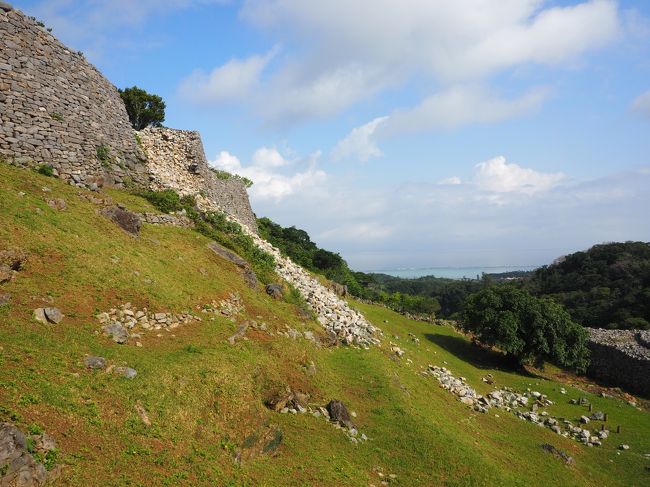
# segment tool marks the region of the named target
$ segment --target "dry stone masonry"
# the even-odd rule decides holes
[[[137,133],[148,158],[148,169],[151,181],[150,185],[153,190],[172,189],[182,195],[202,196],[217,205],[221,211],[234,217],[254,232],[257,232],[256,220],[251,208],[245,186],[239,179],[219,179],[208,165],[200,135],[197,131],[190,131],[149,127]]]
[[[19,165],[47,164],[53,166],[55,175],[80,186],[123,185],[129,181],[139,184],[147,184],[146,167],[142,162],[144,155],[136,141],[123,103],[116,88],[93,66],[87,62],[82,54],[71,51],[33,20],[4,3],[0,11],[0,156]],[[98,147],[104,156],[100,161]]]
[[[650,330],[623,330],[589,329],[590,336],[588,343],[591,353],[588,375],[610,384],[623,387],[646,397],[650,397]]]

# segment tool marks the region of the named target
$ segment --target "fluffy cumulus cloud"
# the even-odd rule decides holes
[[[377,118],[366,124],[352,130],[350,134],[340,141],[332,151],[332,156],[334,160],[352,158],[365,161],[373,157],[380,157],[382,154],[376,143],[375,137],[375,133],[378,127],[386,122],[390,118],[386,116]]]
[[[534,90],[520,99],[500,101],[478,91],[461,92],[456,88],[483,83],[495,74],[530,63],[555,66],[571,63],[590,50],[600,48],[616,39],[621,29],[621,18],[615,0],[589,0],[570,6],[553,6],[539,0],[508,0],[497,2],[482,0],[458,0],[451,2],[373,0],[310,2],[299,0],[248,0],[241,11],[242,18],[270,35],[286,47],[285,61],[267,74],[259,98],[251,102],[250,108],[270,123],[299,123],[306,119],[332,116],[359,102],[390,88],[398,88],[415,79],[430,87],[424,95],[419,106],[403,111],[403,124],[435,127],[441,125],[501,120],[525,112],[540,103],[543,94]],[[477,116],[471,116],[466,109],[456,118],[445,124],[435,114],[437,108],[459,104],[465,109],[467,102],[478,100],[483,104]]]
[[[260,82],[261,73],[274,56],[276,49],[263,56],[254,56],[244,59],[233,59],[221,66],[214,69],[209,73],[199,70],[194,72],[182,81],[179,87],[179,94],[186,99],[215,104],[227,102],[234,102],[244,100]]]
[[[221,151],[215,160],[208,163],[213,167],[243,176],[252,180],[254,184],[249,192],[254,203],[264,204],[277,203],[290,196],[301,195],[308,191],[317,191],[319,186],[327,180],[327,174],[318,167],[319,151],[307,157],[290,160],[286,158],[275,148],[262,147],[254,152],[249,164],[242,164],[240,159],[226,151]]]
[[[634,99],[631,106],[632,110],[640,114],[650,118],[650,89]]]
[[[479,189],[496,193],[500,193],[515,192],[527,194],[533,194],[549,190],[555,187],[567,178],[563,173],[545,173],[536,171],[530,168],[524,168],[514,163],[508,164],[504,156],[499,156],[494,158],[480,163],[475,166],[475,171],[473,182]]]

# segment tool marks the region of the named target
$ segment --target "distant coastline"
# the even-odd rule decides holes
[[[440,267],[379,270],[367,271],[368,273],[385,274],[396,277],[411,279],[427,276],[433,276],[441,278],[460,279],[476,279],[484,273],[491,274],[495,274],[518,271],[532,271],[540,267],[539,265],[527,266],[493,266],[471,267]]]

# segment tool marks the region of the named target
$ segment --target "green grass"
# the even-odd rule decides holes
[[[139,238],[130,236],[96,213],[96,207],[77,196],[78,189],[39,174],[0,164],[0,246],[19,247],[30,253],[26,268],[0,290],[13,296],[9,305],[0,307],[0,421],[13,421],[26,431],[45,432],[57,439],[57,453],[42,461],[65,464],[61,479],[64,485],[237,485],[356,486],[381,485],[377,470],[397,475],[395,485],[542,485],[546,486],[647,485],[650,478],[644,453],[650,453],[650,416],[622,401],[599,397],[553,380],[560,372],[550,367],[545,376],[523,375],[504,368],[496,355],[478,350],[451,328],[415,322],[381,307],[352,303],[385,332],[382,346],[367,351],[349,348],[320,348],[308,341],[248,332],[249,339],[230,346],[226,340],[238,327],[227,319],[199,312],[202,306],[237,291],[246,306],[245,318],[266,322],[273,333],[287,326],[323,333],[313,321],[302,322],[293,303],[275,301],[262,290],[249,290],[236,267],[222,260],[206,248],[209,239],[189,229],[144,225]],[[419,374],[429,363],[446,366],[482,393],[491,390],[480,378],[493,373],[497,387],[530,388],[546,394],[556,403],[547,409],[550,414],[576,420],[587,408],[568,404],[570,398],[587,396],[596,409],[609,413],[609,424],[623,426],[620,434],[613,433],[601,448],[589,448],[525,422],[504,411],[476,414],[439,387],[434,378]],[[94,314],[126,302],[155,311],[191,311],[203,319],[168,332],[144,334],[141,349],[131,342],[119,346],[102,336]],[[273,414],[262,405],[266,396],[287,385],[312,395],[312,402],[323,404],[336,397],[357,413],[356,424],[371,440],[356,446],[339,430],[312,416]],[[282,441],[276,456],[263,455],[239,465],[232,460],[236,450],[270,424],[282,429]],[[83,368],[85,354],[104,356],[111,365],[133,367],[139,372],[134,380]],[[49,327],[31,320],[32,309],[46,304],[59,307],[66,316],[59,325]],[[138,211],[156,211],[144,198],[109,189],[112,199]],[[540,443],[550,443],[574,457],[576,466],[568,466],[541,450]],[[46,205],[47,198],[65,198],[67,211],[55,211]],[[391,340],[407,352],[397,360],[388,349]],[[138,416],[137,405],[144,408],[153,425],[147,427]],[[305,372],[312,360],[318,370],[313,377]],[[618,455],[617,446],[627,443],[631,449]],[[420,346],[409,340],[409,331],[420,339]]]

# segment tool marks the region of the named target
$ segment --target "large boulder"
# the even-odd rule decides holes
[[[108,218],[127,232],[134,235],[138,235],[141,227],[141,221],[138,215],[119,206],[111,206],[101,210],[102,215]]]
[[[123,344],[127,342],[128,338],[128,332],[124,326],[118,322],[114,322],[107,325],[103,328],[104,333],[113,339],[117,344]]]
[[[283,289],[281,284],[273,283],[272,283],[266,286],[266,293],[272,297],[277,300],[282,300],[283,298]]]
[[[331,421],[338,423],[342,426],[349,428],[353,428],[355,427],[351,419],[351,416],[348,411],[345,405],[341,401],[337,400],[332,400],[327,404],[326,408],[329,414]]]
[[[226,260],[230,261],[243,270],[243,277],[248,286],[253,289],[257,289],[258,281],[257,276],[247,261],[232,251],[215,242],[210,242],[207,247],[216,254]]]

